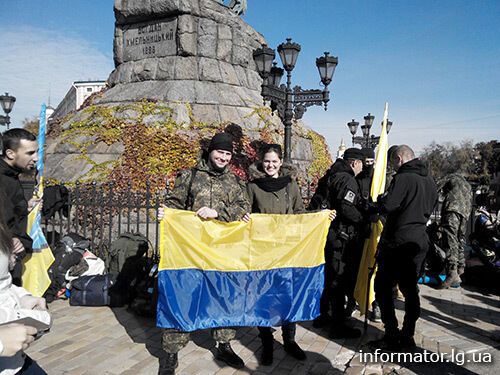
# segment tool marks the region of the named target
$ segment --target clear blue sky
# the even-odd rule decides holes
[[[331,99],[327,113],[319,107],[310,108],[303,118],[305,122],[326,137],[334,154],[341,138],[350,146],[350,134],[345,124],[353,118],[360,122],[368,111],[376,116],[375,123],[380,123],[384,102],[389,101],[389,117],[395,123],[389,137],[390,143],[408,143],[418,150],[432,142],[459,142],[468,138],[476,142],[500,139],[500,0],[397,0],[391,1],[313,0],[248,0],[248,9],[243,18],[266,38],[273,49],[288,36],[303,45],[293,77],[293,83],[309,89],[319,87],[319,78],[315,65],[315,58],[327,50],[340,59],[331,87]],[[47,100],[50,92],[52,105],[56,106],[68,90],[72,81],[90,79],[106,79],[113,68],[112,51],[114,20],[112,0],[18,0],[4,2],[2,8],[3,30],[0,36],[0,91],[7,91],[18,98],[11,116],[14,126],[19,126],[24,118],[34,116],[39,110],[39,104]],[[380,130],[374,126],[375,134]]]

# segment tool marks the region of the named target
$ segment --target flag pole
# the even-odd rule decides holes
[[[365,299],[364,314],[365,312],[364,323],[364,334],[366,334],[368,327],[368,311],[370,303],[371,285],[373,276],[376,270],[379,238],[374,238],[380,236],[382,229],[382,225],[380,221],[371,224],[371,234],[369,239],[365,242],[364,253],[368,274],[366,284]],[[384,110],[381,133],[379,144],[376,157],[375,173],[378,178],[373,178],[370,191],[370,196],[373,202],[377,201],[378,195],[382,194],[385,187],[385,179],[387,160],[387,134],[388,104],[386,101]],[[371,264],[368,255],[371,247],[372,251],[375,245],[375,251]]]

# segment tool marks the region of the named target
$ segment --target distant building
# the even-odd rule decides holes
[[[106,81],[75,81],[64,98],[61,102],[57,107],[51,117],[51,119],[62,117],[71,112],[79,109],[87,97],[94,93],[102,90],[106,86]]]
[[[48,123],[49,119],[50,118],[51,118],[55,111],[55,109],[49,104],[48,106],[47,104],[46,111],[46,120]]]
[[[343,140],[344,139],[341,139],[341,143],[338,148],[337,156],[337,160],[339,158],[342,158],[346,149],[346,146]]]

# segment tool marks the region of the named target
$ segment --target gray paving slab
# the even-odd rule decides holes
[[[257,328],[240,328],[233,347],[247,362],[246,368],[238,371],[225,366],[214,359],[212,350],[214,344],[208,331],[192,333],[192,341],[180,354],[180,363],[177,374],[201,375],[270,374],[300,374],[330,375],[343,373],[352,374],[440,374],[446,373],[461,374],[496,374],[500,357],[500,329],[496,323],[500,314],[500,297],[471,289],[435,290],[426,286],[421,286],[422,315],[417,325],[416,341],[419,348],[413,358],[424,353],[444,356],[440,363],[423,363],[390,361],[382,362],[361,360],[362,353],[368,353],[366,342],[383,336],[383,325],[370,323],[368,330],[362,338],[355,340],[329,340],[326,330],[314,329],[310,322],[300,323],[297,332],[297,342],[306,351],[308,358],[303,362],[297,361],[287,355],[282,346],[281,330],[277,328],[274,334],[276,340],[274,365],[268,367],[259,364],[261,346]],[[54,323],[51,332],[36,341],[27,351],[49,374],[156,374],[158,369],[158,357],[161,353],[160,332],[155,326],[154,320],[135,316],[124,308],[112,309],[105,307],[70,307],[67,301],[59,300],[50,304],[50,310],[54,317]],[[357,312],[352,319],[355,325],[362,327],[362,318]],[[398,301],[398,319],[403,319],[402,301]],[[452,359],[463,354],[463,364],[455,358],[455,363],[447,362]],[[492,363],[488,363],[488,354]]]

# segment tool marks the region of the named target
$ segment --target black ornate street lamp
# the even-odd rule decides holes
[[[322,57],[316,58],[316,63],[324,89],[304,90],[299,86],[295,86],[292,91],[291,73],[295,66],[301,47],[299,44],[292,42],[290,38],[287,38],[285,43],[280,44],[277,49],[284,69],[277,67],[273,61],[275,57],[275,51],[264,44],[253,52],[253,57],[260,75],[263,79],[262,90],[262,95],[264,99],[270,101],[272,110],[276,110],[285,127],[284,144],[284,160],[289,162],[291,159],[291,134],[292,118],[301,119],[308,107],[314,105],[323,105],[326,111],[329,98],[328,86],[331,82],[336,67],[338,63],[338,58],[331,56],[326,51]],[[285,69],[287,73],[287,85],[280,84]]]
[[[361,127],[363,136],[355,136],[359,125],[353,118],[352,121],[347,123],[347,125],[352,135],[352,141],[353,147],[356,143],[365,148],[374,148],[378,145],[380,138],[379,136],[370,135],[370,130],[373,124],[374,116],[369,113],[364,118],[365,123]],[[386,130],[388,134],[393,124],[391,121],[387,120]]]
[[[9,129],[10,121],[9,113],[11,112],[16,99],[15,97],[11,96],[7,93],[4,94],[6,95],[0,95],[0,103],[2,108],[6,115],[5,116],[1,115],[0,116],[0,125],[6,125],[7,129]]]

